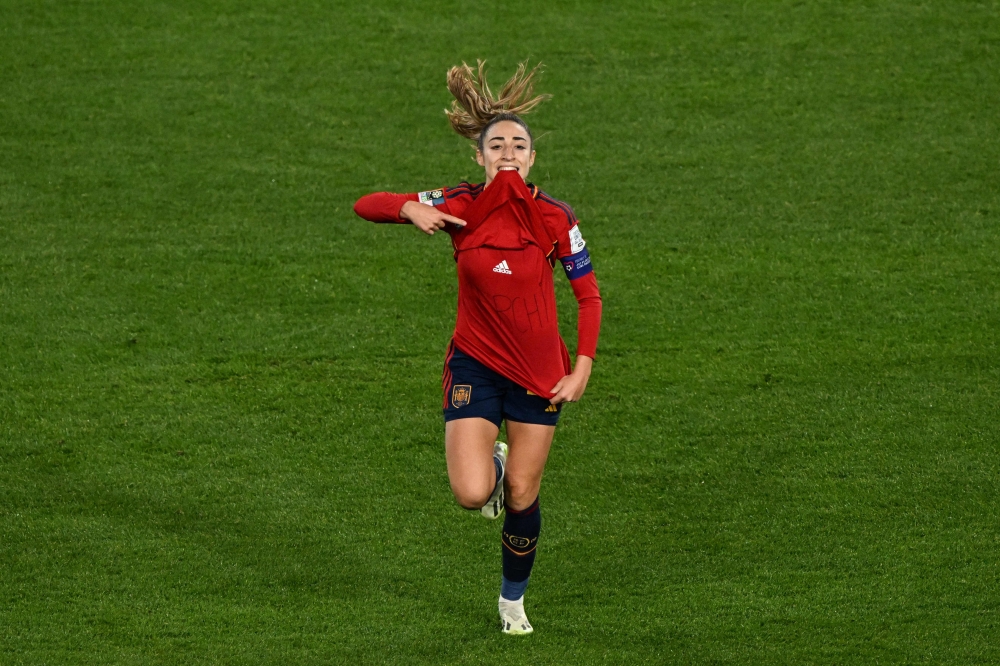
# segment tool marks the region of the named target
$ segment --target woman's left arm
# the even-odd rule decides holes
[[[550,403],[554,405],[564,402],[576,402],[582,397],[588,383],[593,361],[592,357],[578,355],[575,366],[572,373],[563,377],[552,390],[555,395],[550,399]]]
[[[553,404],[578,401],[585,391],[590,375],[598,341],[602,311],[602,303],[597,281],[591,269],[584,276],[569,280],[578,303],[578,345],[576,363],[572,373],[563,377],[552,390],[555,395],[549,400]]]

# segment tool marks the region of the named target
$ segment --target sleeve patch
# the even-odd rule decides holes
[[[579,229],[578,225],[574,225],[569,231],[570,247],[571,253],[575,255],[581,252],[584,248],[586,244]]]
[[[443,204],[445,200],[443,190],[438,189],[436,190],[421,192],[418,194],[419,202],[431,206],[437,206]]]
[[[582,251],[560,259],[567,276],[570,280],[574,280],[584,276],[592,272],[593,270],[589,253],[585,248]]]

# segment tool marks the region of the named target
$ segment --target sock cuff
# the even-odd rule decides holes
[[[513,581],[503,576],[501,582],[501,592],[500,596],[501,600],[516,602],[522,600],[529,582],[530,576],[521,581]]]

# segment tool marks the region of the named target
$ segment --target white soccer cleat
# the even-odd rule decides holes
[[[527,618],[524,610],[523,596],[516,601],[508,601],[501,597],[498,604],[503,633],[515,635],[525,635],[533,632],[533,628]]]
[[[505,474],[506,462],[508,451],[508,447],[505,443],[497,441],[494,447],[494,458],[500,459],[501,469],[501,476],[493,492],[487,502],[481,509],[481,514],[488,519],[492,520],[497,518],[503,512],[504,504],[504,498],[503,483]]]

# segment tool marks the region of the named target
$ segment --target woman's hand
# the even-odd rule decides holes
[[[550,391],[556,394],[549,400],[551,404],[555,405],[565,402],[577,402],[584,393],[592,370],[593,359],[587,356],[577,356],[575,368],[571,374],[563,377]]]
[[[410,221],[419,229],[431,236],[438,230],[444,229],[447,223],[453,223],[462,227],[466,226],[466,222],[458,218],[444,213],[431,206],[414,201],[407,201],[401,208],[399,212],[400,217]]]

